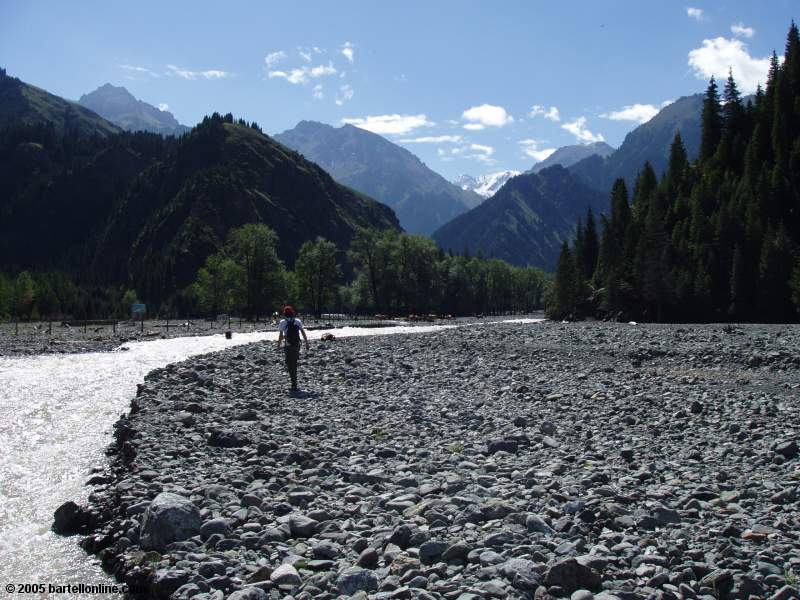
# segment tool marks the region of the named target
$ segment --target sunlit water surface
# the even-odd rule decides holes
[[[93,466],[105,464],[104,448],[110,443],[113,423],[128,407],[137,385],[149,371],[195,356],[243,344],[276,339],[276,332],[236,333],[230,341],[219,335],[168,339],[125,344],[127,351],[24,357],[0,357],[0,590],[9,584],[39,583],[50,584],[110,584],[113,580],[102,571],[97,560],[87,556],[77,544],[78,537],[60,537],[49,531],[54,510],[66,500],[84,502],[92,489],[84,485]],[[451,328],[456,325],[383,327],[366,329],[346,327],[332,331],[337,338],[346,337],[428,332]],[[88,596],[44,594],[48,598],[97,598],[110,597],[96,594]],[[308,331],[310,339],[319,338],[326,331]],[[540,319],[515,319],[506,322],[533,323]]]

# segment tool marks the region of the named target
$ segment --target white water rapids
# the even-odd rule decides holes
[[[235,333],[229,341],[221,335],[179,338],[127,343],[128,351],[22,357],[0,357],[0,590],[11,584],[112,584],[111,578],[102,571],[97,560],[87,556],[77,543],[80,537],[60,537],[50,531],[54,510],[68,499],[83,504],[92,489],[84,485],[93,466],[105,464],[104,448],[112,441],[112,425],[121,414],[127,411],[137,385],[149,371],[195,356],[243,344],[276,339],[276,332]],[[346,327],[332,331],[337,338],[436,331],[460,325],[404,326],[365,329]],[[110,597],[96,594],[89,596],[45,594],[35,596],[52,598],[96,598]],[[505,322],[534,323],[541,319],[516,319]],[[319,338],[325,331],[308,331],[310,339]]]

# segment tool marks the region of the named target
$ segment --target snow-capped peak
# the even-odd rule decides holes
[[[511,178],[520,174],[520,171],[508,170],[480,176],[476,178],[466,174],[459,176],[454,183],[465,190],[473,191],[485,198],[491,197]]]

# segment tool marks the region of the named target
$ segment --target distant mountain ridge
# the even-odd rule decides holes
[[[319,165],[339,182],[372,197],[394,209],[401,226],[410,233],[428,234],[482,201],[481,197],[474,193],[460,189],[429,168],[417,157],[407,150],[374,133],[349,125],[336,128],[319,122],[301,121],[296,127],[274,136],[277,141],[299,152],[306,158]]]
[[[91,110],[8,75],[5,69],[0,69],[0,128],[11,125],[38,125],[50,122],[57,131],[75,130],[84,135],[94,135],[107,136],[120,132],[119,128]]]
[[[433,234],[434,240],[444,249],[460,253],[466,249],[473,254],[479,251],[488,257],[500,258],[516,265],[541,267],[546,270],[553,270],[563,241],[572,239],[578,219],[584,216],[589,206],[597,213],[604,211],[609,203],[607,195],[589,187],[563,167],[556,165],[537,173],[527,173],[512,178],[493,196],[477,207],[448,223]]]
[[[569,167],[570,171],[583,179],[585,183],[598,190],[610,192],[616,178],[624,178],[630,190],[645,161],[649,161],[658,177],[666,170],[670,148],[676,132],[680,132],[683,143],[690,161],[696,157],[700,147],[700,121],[702,109],[703,95],[697,94],[692,96],[682,97],[665,107],[651,119],[628,133],[618,149],[604,158],[600,156],[591,156],[580,161]]]
[[[145,131],[167,135],[179,135],[188,132],[190,128],[180,124],[170,112],[158,108],[136,98],[124,87],[118,87],[107,83],[88,94],[83,94],[77,103],[95,112],[111,122],[128,131]]]
[[[0,130],[0,271],[59,270],[99,285],[132,286],[147,301],[156,305],[180,297],[208,255],[219,250],[231,229],[247,223],[265,223],[279,234],[278,254],[291,267],[301,244],[322,235],[337,245],[343,256],[358,227],[400,228],[392,209],[336,182],[324,170],[252,127],[215,114],[179,139],[145,132],[125,132],[89,143],[77,144],[74,129],[61,134],[50,128],[20,125],[7,134]]]
[[[464,190],[473,191],[484,198],[488,198],[492,196],[510,179],[520,174],[520,171],[510,170],[505,170],[498,172],[480,176],[476,178],[466,174],[459,176],[454,183]]]
[[[546,159],[534,165],[529,171],[535,173],[554,165],[558,165],[567,168],[588,157],[596,155],[604,158],[612,154],[616,150],[611,146],[604,142],[596,142],[588,144],[579,144],[566,146],[559,148]]]

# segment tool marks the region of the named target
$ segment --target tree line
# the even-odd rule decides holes
[[[500,260],[445,253],[430,239],[393,230],[359,229],[346,253],[340,252],[333,243],[323,238],[307,241],[300,247],[293,270],[289,271],[277,255],[278,236],[265,224],[249,224],[231,231],[224,247],[207,258],[190,290],[199,312],[205,314],[236,313],[255,318],[271,313],[284,302],[291,301],[319,317],[325,312],[372,313],[395,315],[423,315],[434,314],[467,315],[479,313],[526,312],[542,307],[549,279],[540,269],[516,267]],[[345,282],[343,263],[354,271],[349,282]]]
[[[119,286],[105,286],[81,284],[62,271],[33,272],[23,271],[14,276],[0,273],[0,320],[14,318],[26,320],[57,320],[67,318],[81,319],[104,318],[125,318],[130,312],[131,304],[137,300],[135,291]]]
[[[513,266],[501,260],[443,252],[431,239],[394,230],[359,229],[348,250],[343,251],[324,238],[306,241],[299,250],[293,270],[288,269],[277,253],[278,235],[266,225],[253,223],[231,230],[224,246],[217,252],[207,257],[194,282],[174,299],[156,305],[148,303],[148,314],[166,317],[207,316],[233,314],[253,319],[269,318],[284,302],[291,302],[317,317],[325,313],[408,315],[463,315],[526,312],[543,308],[550,284],[550,277],[538,268]],[[101,286],[78,283],[65,272],[35,272],[23,271],[14,276],[0,274],[0,318],[29,320],[113,318],[128,318],[133,302],[148,302],[133,290],[118,286]]]
[[[562,246],[547,312],[552,318],[580,318],[586,316],[656,320],[709,320],[796,321],[800,307],[800,36],[793,22],[787,37],[783,63],[773,51],[765,89],[758,87],[754,100],[744,103],[731,72],[721,94],[713,76],[706,90],[701,119],[701,145],[697,159],[690,164],[679,133],[671,145],[668,167],[660,180],[647,162],[637,177],[632,195],[621,178],[615,182],[611,195],[610,214],[601,216],[599,228],[591,211],[578,226],[573,244]]]

